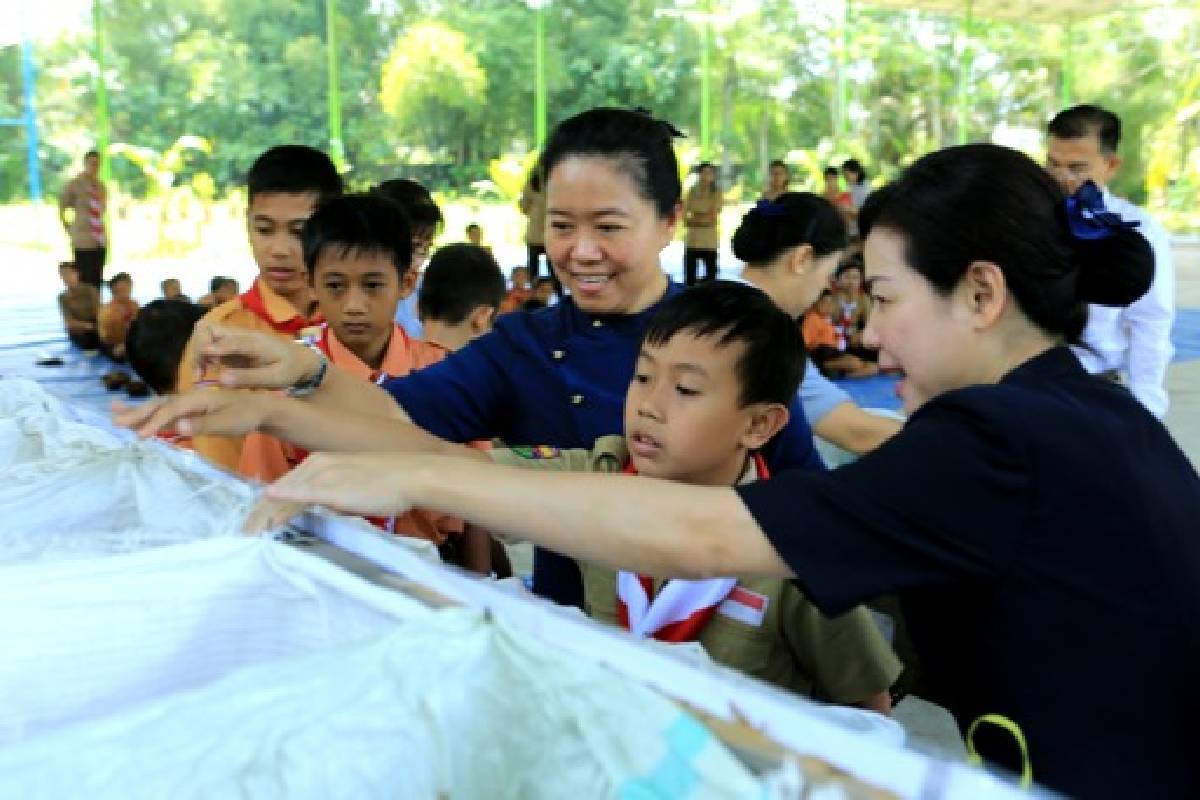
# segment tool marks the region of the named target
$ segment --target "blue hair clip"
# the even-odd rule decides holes
[[[755,205],[754,210],[764,216],[771,217],[781,217],[787,215],[787,209],[781,204],[771,200],[765,199],[759,199]]]
[[[1106,210],[1102,193],[1090,179],[1080,187],[1075,194],[1066,198],[1064,202],[1068,223],[1071,233],[1075,238],[1083,240],[1098,240],[1108,238],[1122,230],[1133,229],[1141,224],[1137,221],[1125,221],[1119,214]]]

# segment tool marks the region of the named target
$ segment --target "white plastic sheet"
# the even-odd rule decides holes
[[[251,486],[213,472],[192,454],[175,450],[159,442],[134,442],[94,426],[72,421],[66,408],[31,381],[9,380],[0,382],[0,507],[6,510],[0,521],[0,563],[57,560],[135,551],[211,537],[234,535],[255,495]]]
[[[770,793],[704,729],[659,695],[596,664],[559,654],[470,610],[433,611],[273,541],[210,541],[94,561],[0,568],[0,606],[24,611],[0,617],[0,641],[23,643],[0,662],[0,736],[0,797],[41,798],[66,797],[492,797],[537,798],[638,796],[707,797],[765,796]]]

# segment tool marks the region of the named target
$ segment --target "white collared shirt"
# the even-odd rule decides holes
[[[1155,265],[1153,281],[1147,293],[1131,305],[1117,308],[1090,304],[1088,322],[1081,341],[1092,349],[1081,347],[1072,348],[1086,370],[1095,373],[1117,370],[1126,378],[1131,392],[1150,412],[1160,419],[1166,415],[1169,399],[1165,384],[1166,372],[1174,351],[1170,336],[1175,313],[1175,276],[1169,236],[1164,228],[1143,209],[1105,189],[1103,193],[1106,208],[1124,219],[1141,223],[1137,229],[1149,242],[1154,253]]]

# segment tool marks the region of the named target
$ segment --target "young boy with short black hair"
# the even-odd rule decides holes
[[[484,248],[469,244],[454,244],[440,248],[431,259],[426,269],[418,302],[418,309],[427,342],[440,346],[451,352],[459,349],[475,338],[490,330],[505,294],[505,280],[495,259]]]
[[[719,280],[698,286],[663,302],[649,324],[626,399],[623,436],[602,437],[591,451],[535,447],[493,451],[490,458],[499,463],[548,470],[623,472],[699,485],[734,485],[770,478],[758,451],[788,423],[788,402],[797,390],[803,373],[803,347],[796,324],[760,290]],[[832,702],[858,705],[885,712],[891,708],[889,690],[901,667],[864,607],[829,620],[790,582],[776,579],[728,577],[697,581],[661,580],[582,563],[588,615],[621,626],[640,636],[673,642],[698,641],[714,660],[790,690]]]
[[[289,339],[322,322],[302,258],[301,234],[304,224],[319,201],[342,193],[342,180],[330,158],[320,151],[303,145],[281,145],[269,149],[257,158],[247,174],[248,205],[247,210],[248,237],[259,274],[248,291],[216,307],[205,316],[204,321],[275,333]],[[243,437],[219,437],[197,436],[194,443],[196,451],[213,462],[228,469],[234,469],[240,460]],[[177,390],[184,392],[192,387],[196,379],[190,366],[192,343],[182,358]]]
[[[321,201],[303,228],[303,259],[313,290],[325,317],[325,323],[313,333],[312,342],[337,367],[377,383],[441,361],[447,350],[410,337],[394,319],[397,305],[412,291],[416,276],[411,269],[412,238],[407,220],[398,205],[376,194],[352,194]],[[307,456],[306,451],[257,432],[247,437],[237,469],[241,474],[268,482],[279,478]],[[440,544],[463,531],[463,521],[443,515],[419,511],[376,522],[387,531],[426,539]]]

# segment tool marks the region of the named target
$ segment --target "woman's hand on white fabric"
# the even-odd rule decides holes
[[[405,481],[410,473],[409,464],[415,464],[417,457],[392,453],[372,454],[341,454],[315,453],[293,470],[265,489],[262,500],[250,513],[243,528],[248,533],[258,533],[280,526],[309,505],[320,505],[342,513],[373,516],[386,516],[404,513],[412,507],[413,499]]]
[[[213,387],[205,387],[184,394],[156,399],[134,408],[117,401],[112,404],[113,421],[116,425],[132,430],[142,439],[167,431],[185,436],[212,435],[238,436],[259,429],[266,419],[270,401],[281,399],[259,392],[231,391]]]

